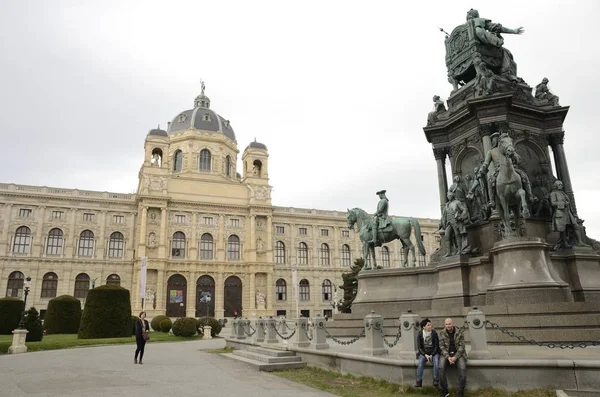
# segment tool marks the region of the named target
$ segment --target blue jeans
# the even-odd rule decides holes
[[[418,360],[417,377],[417,381],[422,381],[424,369],[425,364],[427,361],[425,356],[420,354]],[[439,378],[439,354],[435,354],[432,358],[433,364],[433,376],[434,380],[438,380]]]

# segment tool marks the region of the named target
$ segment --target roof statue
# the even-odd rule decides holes
[[[201,95],[204,95],[205,91],[205,84],[203,80],[201,78],[200,82],[201,86]]]

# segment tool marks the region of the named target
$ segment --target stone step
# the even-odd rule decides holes
[[[222,354],[222,356],[242,362],[247,364],[255,368],[260,371],[270,372],[280,370],[296,369],[305,367],[306,363],[302,362],[282,363],[266,363],[248,358],[233,354],[234,353],[228,353],[226,354]]]
[[[584,390],[563,390],[564,396],[571,397],[596,397],[600,396],[600,391]],[[558,392],[556,396],[559,396]]]
[[[291,351],[286,350],[272,349],[268,348],[251,346],[246,349],[248,351],[268,356],[280,357],[284,357],[295,356],[295,353]]]
[[[239,356],[262,362],[272,364],[280,363],[284,363],[301,362],[301,358],[294,355],[290,356],[276,356],[266,355],[255,352],[248,350],[234,350],[233,354]]]

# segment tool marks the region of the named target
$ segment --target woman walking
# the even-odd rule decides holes
[[[146,314],[143,310],[139,315],[139,321],[137,321],[135,334],[137,347],[135,353],[134,363],[137,364],[138,362],[138,353],[139,355],[139,364],[143,364],[142,360],[143,358],[145,345],[147,340],[149,339],[148,330],[149,332],[149,325],[147,320],[145,320]]]

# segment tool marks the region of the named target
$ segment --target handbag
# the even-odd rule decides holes
[[[149,340],[149,334],[146,332],[143,333],[143,338],[145,341]]]

